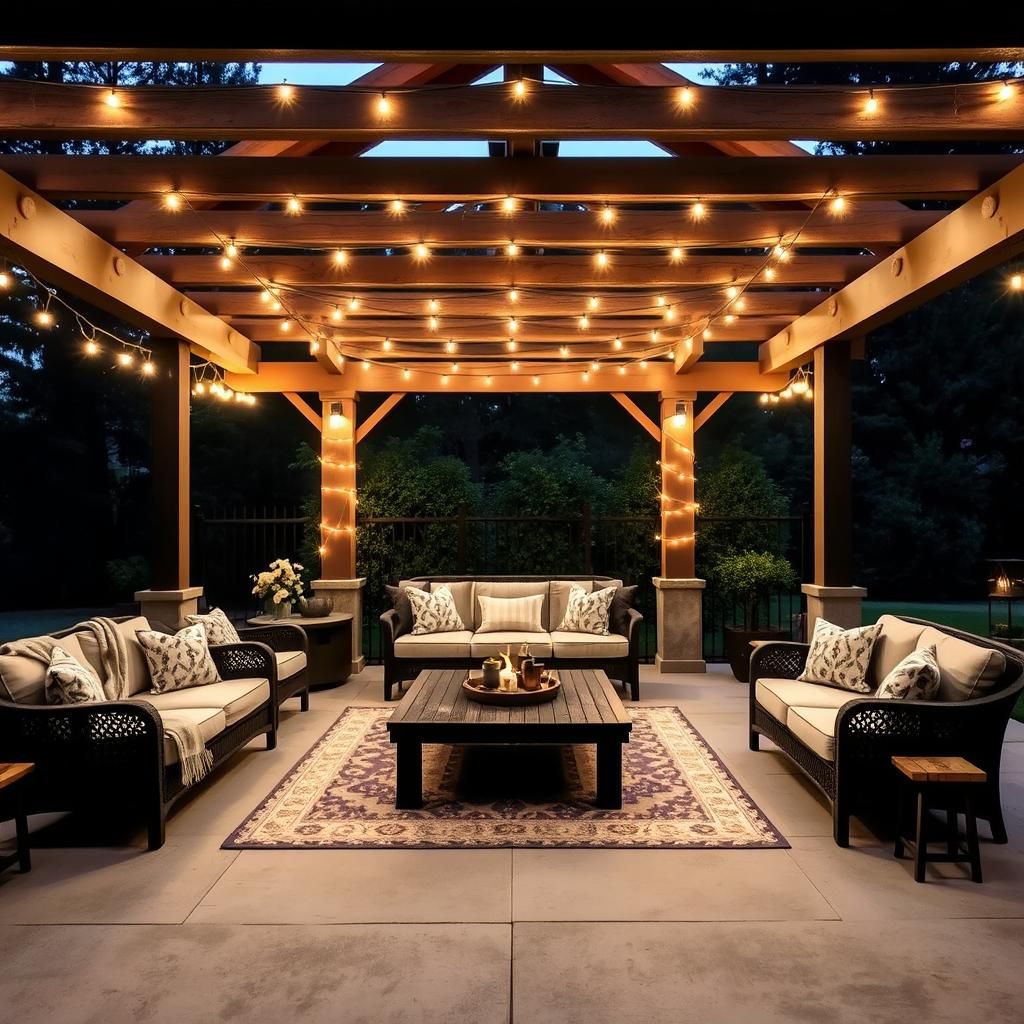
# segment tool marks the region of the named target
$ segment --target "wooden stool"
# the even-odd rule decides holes
[[[0,857],[0,871],[17,862],[21,872],[26,873],[31,867],[28,834],[27,818],[25,810],[22,781],[33,769],[35,765],[28,763],[0,763],[0,790],[10,789],[9,795],[13,800],[17,847],[14,854]]]
[[[970,863],[972,881],[979,883],[983,881],[972,786],[986,781],[986,773],[961,757],[922,757],[892,756],[892,764],[901,774],[899,795],[897,827],[894,855],[900,859],[907,846],[913,851],[915,866],[915,880],[920,883],[925,882],[925,863]],[[926,819],[932,807],[928,798],[937,798],[943,802],[946,815],[946,852],[930,854],[927,849]],[[904,796],[907,789],[916,795],[916,818],[915,836],[912,841],[902,835],[905,805]],[[966,851],[961,847],[957,803],[962,801],[965,816],[966,836]]]

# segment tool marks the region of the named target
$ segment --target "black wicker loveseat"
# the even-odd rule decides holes
[[[144,690],[125,700],[71,705],[46,705],[37,693],[17,701],[0,698],[0,751],[6,760],[32,762],[35,766],[25,785],[26,810],[29,814],[70,811],[97,812],[109,818],[141,818],[147,822],[149,849],[157,849],[164,844],[166,819],[171,806],[189,790],[182,782],[180,766],[164,733],[160,712]],[[205,741],[214,758],[212,771],[253,738],[265,733],[267,750],[276,748],[278,720],[277,659],[268,645],[252,641],[209,647],[222,683],[180,691],[200,704],[214,687],[233,682],[238,694],[223,720],[228,724]],[[130,626],[146,620],[123,617],[114,621]],[[57,639],[72,636],[73,629],[51,634]]]
[[[938,624],[906,617],[882,616],[883,638],[890,632],[888,650],[884,641],[877,642],[868,679],[877,686],[903,653],[913,649],[915,632],[929,631],[927,644],[939,639],[938,658],[945,690],[947,670],[943,663],[943,637],[981,649],[981,657],[989,656],[987,673],[968,681],[951,699],[901,700],[878,698],[797,681],[807,659],[809,644],[771,641],[756,648],[750,657],[750,748],[757,751],[762,734],[787,754],[832,803],[834,841],[841,847],[849,844],[849,816],[868,810],[893,816],[897,784],[891,761],[892,755],[962,755],[988,774],[977,804],[977,815],[988,820],[995,843],[1008,841],[1000,801],[1000,762],[1006,725],[1024,686],[1024,655],[1012,647]],[[818,707],[801,707],[793,702],[815,703]]]
[[[601,668],[630,691],[632,700],[639,700],[639,641],[643,617],[635,608],[614,604],[607,637],[584,634],[561,635],[557,630],[568,594],[568,586],[575,582],[590,588],[622,587],[621,581],[603,576],[480,575],[476,576],[422,576],[400,581],[399,587],[414,586],[429,590],[433,585],[448,584],[467,628],[461,635],[410,636],[411,622],[404,622],[395,608],[381,615],[385,700],[391,700],[394,686],[412,678],[425,669],[479,667],[481,659],[510,645],[516,650],[522,641],[531,645],[532,653],[549,665],[562,668]],[[480,624],[477,594],[486,589],[491,596],[517,596],[526,592],[545,593],[544,616],[549,631],[541,633],[474,633],[474,627]]]

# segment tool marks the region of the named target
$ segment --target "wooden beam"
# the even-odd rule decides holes
[[[645,430],[660,444],[662,440],[662,429],[650,419],[626,394],[619,392],[612,392],[611,397],[617,401],[640,425]]]
[[[265,211],[209,210],[196,217],[174,213],[156,205],[140,203],[126,215],[124,210],[69,210],[80,223],[117,245],[180,246],[216,244],[216,238],[233,239],[240,246],[322,247],[326,249],[369,247],[407,247],[423,241],[433,246],[464,248],[503,247],[512,237],[523,247],[656,248],[711,246],[769,246],[800,234],[800,245],[828,247],[901,245],[940,219],[944,212],[898,209],[892,211],[860,210],[853,201],[843,219],[823,216],[809,220],[806,211],[718,210],[700,222],[676,211],[621,210],[612,225],[603,225],[593,212],[541,212],[522,210],[510,216],[498,212],[412,213],[398,218],[385,212],[346,212],[316,211],[300,217]]]
[[[663,394],[660,401],[660,415],[662,426],[661,451],[661,576],[670,579],[691,579],[695,577],[695,524],[693,395]],[[680,403],[685,411],[685,415],[677,414]]]
[[[173,336],[191,344],[194,351],[233,372],[252,373],[259,358],[259,349],[240,333],[184,296],[145,268],[5,173],[0,172],[0,247],[8,258],[23,264],[48,283],[61,288],[157,336]]]
[[[317,431],[322,431],[323,427],[322,417],[312,410],[305,400],[299,394],[292,392],[283,392],[284,397],[312,424]]]
[[[529,288],[579,288],[587,294],[620,288],[663,288],[724,285],[749,282],[765,262],[762,256],[714,256],[694,255],[679,266],[662,257],[612,254],[607,269],[599,270],[591,256],[549,256],[508,258],[504,256],[435,256],[421,263],[408,256],[354,256],[340,272],[329,265],[324,256],[247,256],[244,268],[234,264],[225,270],[216,256],[185,255],[140,257],[140,263],[168,281],[184,287],[205,286],[237,287],[254,285],[253,273],[262,281],[288,287],[332,289],[337,297],[346,297],[363,288],[419,288],[440,289],[464,286],[507,289],[512,285]],[[877,256],[795,256],[777,270],[776,283],[785,287],[842,285],[878,263]]]
[[[670,363],[660,360],[648,363],[646,370],[632,364],[622,376],[607,366],[598,372],[587,372],[587,364],[564,365],[556,372],[524,365],[520,373],[510,373],[507,361],[488,366],[484,364],[468,364],[444,380],[446,365],[442,363],[410,362],[404,367],[410,371],[407,378],[402,368],[370,364],[366,369],[353,365],[343,383],[350,391],[398,393],[597,393],[678,390],[680,381]],[[314,361],[303,362],[261,362],[257,375],[247,376],[228,374],[227,385],[238,390],[257,393],[278,392],[303,392],[338,393],[342,380],[329,374]],[[755,363],[702,361],[686,376],[685,385],[695,391],[771,392],[781,390],[789,378],[784,374],[760,375]],[[532,382],[535,372],[540,375],[537,385]]]
[[[851,363],[849,341],[817,348],[814,358],[814,583],[820,586],[852,586],[852,512]]]
[[[693,107],[681,108],[676,85],[621,88],[582,85],[572,88],[531,81],[529,102],[511,102],[509,83],[401,90],[391,98],[391,114],[383,121],[377,110],[378,94],[362,87],[293,85],[293,100],[283,104],[276,85],[195,89],[153,86],[117,89],[118,106],[108,106],[106,87],[9,79],[0,80],[0,134],[9,138],[54,139],[79,138],[216,140],[228,138],[359,142],[407,138],[627,138],[681,140],[786,140],[812,133],[820,139],[907,140],[949,141],[1016,138],[1020,132],[1020,102],[1000,101],[1001,81],[966,83],[956,87],[918,85],[911,89],[876,89],[879,113],[865,113],[868,90],[859,86],[789,89],[752,87],[712,88],[692,87]]]
[[[760,363],[765,371],[785,370],[804,363],[815,348],[832,340],[867,333],[974,276],[1006,261],[1024,249],[1024,166],[1014,170],[904,246],[889,259],[807,313],[760,347]]]
[[[721,392],[712,398],[708,403],[694,419],[693,429],[696,434],[712,417],[732,396],[733,392]]]
[[[677,342],[674,351],[674,369],[677,374],[689,373],[702,358],[704,353],[704,336],[703,329],[690,331]],[[712,334],[717,342],[723,340],[722,333],[733,329],[728,326],[720,326],[716,324]]]
[[[405,396],[404,392],[390,394],[357,429],[356,440],[357,445],[363,441],[380,422],[384,419]]]
[[[964,199],[995,181],[1023,161],[1021,155],[893,155],[868,157],[733,157],[726,160],[631,158],[530,159],[450,158],[241,157],[215,160],[207,157],[19,155],[0,155],[0,168],[53,198],[155,198],[174,190],[203,199],[284,201],[294,195],[308,199],[440,201],[497,200],[509,194],[526,199],[602,202],[681,201],[690,198],[731,202],[815,200],[836,189],[849,199]]]

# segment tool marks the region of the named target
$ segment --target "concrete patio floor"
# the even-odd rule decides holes
[[[18,1024],[139,1021],[472,1022],[799,1022],[1018,1021],[1024,951],[1024,726],[1011,722],[1003,762],[1009,845],[982,844],[985,884],[973,885],[956,866],[931,867],[927,884],[914,884],[909,863],[894,860],[890,845],[855,822],[851,849],[834,847],[826,802],[767,741],[759,754],[746,749],[747,689],[725,674],[657,676],[649,666],[642,671],[644,703],[678,705],[793,846],[790,850],[702,851],[527,850],[433,851],[221,851],[220,843],[349,704],[380,705],[380,669],[368,670],[338,690],[313,694],[311,712],[284,711],[278,750],[266,753],[260,740],[241,752],[170,818],[165,848],[144,853],[142,837],[125,847],[36,848],[31,875],[0,874],[0,1005]]]

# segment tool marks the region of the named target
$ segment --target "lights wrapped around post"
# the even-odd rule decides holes
[[[658,537],[661,543],[662,577],[676,579],[689,579],[695,575],[695,560],[694,549],[696,505],[694,491],[694,464],[692,399],[663,396],[661,400],[662,442],[660,463],[661,473],[661,528]]]
[[[355,476],[355,399],[350,397],[324,399],[322,421],[324,425],[321,438],[321,495],[320,552],[322,577],[326,579],[349,579],[355,576],[355,516],[357,502]]]

